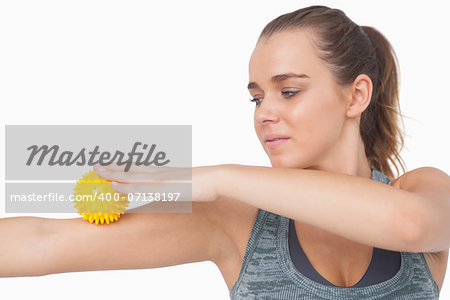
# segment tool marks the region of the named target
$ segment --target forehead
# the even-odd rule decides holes
[[[317,56],[316,47],[312,39],[312,32],[307,30],[292,30],[290,31],[285,31],[274,34],[268,38],[263,38],[259,40],[250,58],[249,67],[250,77],[258,77],[261,75],[265,77],[277,74],[292,72],[304,73],[313,76],[316,72],[325,71],[322,60]]]

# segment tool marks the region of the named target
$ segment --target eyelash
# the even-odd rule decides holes
[[[287,93],[291,94],[292,92],[292,95],[288,96],[287,97],[289,98],[294,96],[300,91],[283,91],[285,92],[281,92],[284,96]],[[255,102],[257,106],[259,104],[258,100],[261,101],[261,98],[254,98],[250,99],[251,102]]]

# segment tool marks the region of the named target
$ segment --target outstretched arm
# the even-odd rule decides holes
[[[440,251],[449,247],[450,239],[450,180],[447,174],[436,169],[431,172],[408,174],[408,178],[421,178],[422,184],[414,184],[415,180],[408,180],[411,184],[407,190],[399,189],[397,185],[391,186],[361,177],[316,170],[277,168],[229,164],[223,166],[220,171],[217,190],[220,196],[229,197],[280,215],[301,221],[357,242],[372,246],[396,251],[425,252]],[[427,179],[423,180],[424,175]]]
[[[99,270],[156,268],[200,261],[217,261],[220,250],[229,244],[223,230],[217,226],[214,202],[197,202],[192,204],[192,213],[126,213],[118,221],[108,225],[100,225],[90,224],[80,218],[66,219],[52,219],[33,217],[0,218],[0,277],[37,276],[56,273]]]

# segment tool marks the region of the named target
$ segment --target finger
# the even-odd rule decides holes
[[[158,171],[167,170],[172,168],[170,167],[146,166],[147,165],[138,165],[137,166],[135,162],[133,162],[129,165],[127,164],[119,165],[116,163],[112,163],[107,165],[103,165],[95,164],[94,167],[95,170],[100,169],[105,169],[109,171],[121,171],[123,172],[128,167],[127,171],[125,172],[132,173],[134,172],[139,173],[144,173]]]
[[[111,188],[120,193],[126,194],[130,193],[131,190],[133,190],[133,188],[132,184],[128,184],[115,182],[111,182],[110,187],[111,185]]]
[[[129,195],[129,200],[140,203],[151,202],[150,200],[155,199],[155,201],[188,201],[192,202],[192,190],[191,185],[174,185],[169,183],[163,182],[141,183],[123,183],[111,182],[111,188],[120,193]],[[133,194],[131,196],[128,194]]]
[[[109,180],[123,182],[136,182],[140,181],[144,182],[156,180],[191,180],[192,176],[192,168],[171,168],[169,167],[165,168],[153,167],[151,172],[125,172],[121,169],[117,171],[114,167],[110,168],[96,166],[98,167],[95,167],[96,173],[100,176]]]
[[[152,181],[154,182],[138,183],[129,183],[111,182],[111,188],[120,193],[126,194],[133,193],[141,193],[162,192],[166,192],[170,191],[174,187],[160,181]]]
[[[165,175],[161,173],[156,174],[144,173],[131,173],[120,171],[111,171],[101,168],[96,170],[98,175],[106,179],[113,181],[126,183],[139,182],[151,182],[165,179]]]

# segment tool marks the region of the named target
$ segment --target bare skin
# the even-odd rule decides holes
[[[0,277],[19,276],[31,276],[74,271],[151,268],[201,261],[212,261],[218,266],[229,289],[236,282],[258,207],[269,210],[294,219],[300,242],[312,264],[322,276],[338,286],[352,286],[366,271],[374,247],[405,251],[425,252],[433,277],[440,288],[444,279],[448,254],[449,234],[444,228],[449,228],[449,175],[434,168],[420,168],[407,173],[393,182],[393,187],[370,181],[370,169],[359,132],[359,117],[369,104],[372,86],[369,78],[362,73],[353,84],[344,88],[336,85],[329,70],[318,58],[308,34],[284,33],[258,43],[250,61],[250,80],[258,85],[249,90],[252,96],[262,101],[255,109],[255,131],[274,168],[262,168],[243,166],[193,167],[193,214],[154,213],[144,214],[126,214],[117,222],[103,227],[92,225],[80,219],[9,218],[0,220]],[[101,176],[121,183],[113,188],[122,192],[145,191],[145,184],[130,183],[124,174],[113,170],[102,172],[98,170]],[[279,148],[268,148],[264,140],[265,134],[285,134],[291,138]],[[309,79],[292,79],[274,83],[271,79],[275,74],[306,73]],[[288,90],[301,92],[290,97],[280,93]],[[338,196],[340,202],[330,200],[331,191]],[[334,212],[348,221],[342,222],[334,216]]]

